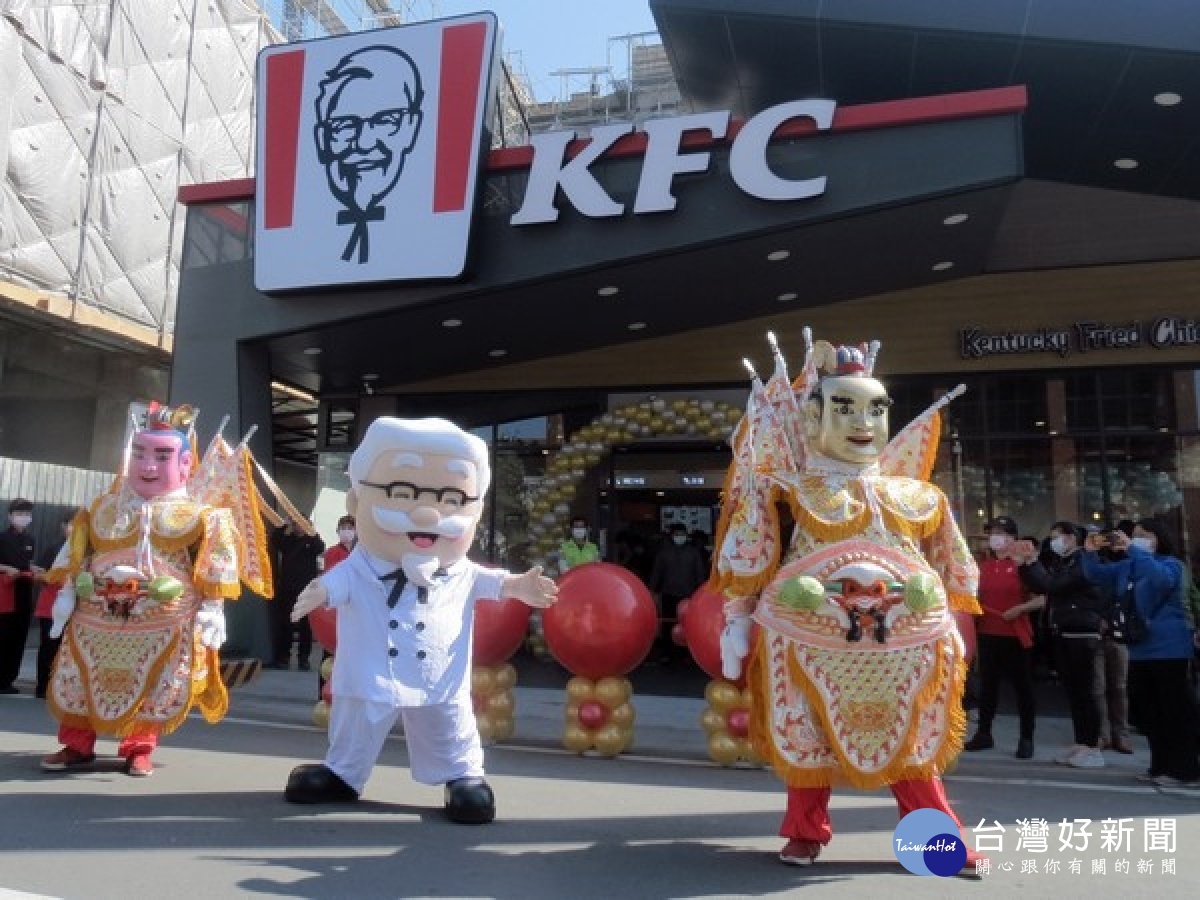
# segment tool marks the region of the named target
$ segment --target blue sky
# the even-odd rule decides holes
[[[519,51],[522,63],[529,74],[535,97],[539,102],[554,99],[562,94],[563,78],[548,74],[558,69],[613,65],[617,76],[623,75],[625,67],[625,44],[616,43],[609,49],[609,37],[657,30],[647,0],[490,0],[439,0],[438,12],[445,17],[489,9],[496,14],[504,29],[503,52]],[[568,90],[581,91],[588,87],[586,76],[568,78]]]

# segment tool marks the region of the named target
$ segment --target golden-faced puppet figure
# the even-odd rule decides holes
[[[731,679],[745,675],[754,699],[750,734],[756,750],[789,786],[782,861],[808,865],[833,835],[828,812],[831,785],[843,783],[869,790],[887,785],[895,795],[902,816],[918,808],[936,808],[955,818],[938,775],[960,750],[965,726],[961,698],[966,665],[953,611],[976,612],[977,568],[942,491],[929,481],[938,439],[940,402],[925,412],[889,442],[887,390],[872,374],[879,344],[836,347],[822,341],[814,346],[806,328],[807,357],[802,375],[792,384],[777,347],[775,375],[764,385],[755,378],[748,412],[737,432],[717,541],[713,581],[726,594],[726,625],[721,641],[724,674]],[[785,506],[796,524],[785,546],[779,510]]]

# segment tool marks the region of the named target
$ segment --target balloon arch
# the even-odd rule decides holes
[[[655,398],[624,406],[596,417],[592,422],[575,432],[559,451],[548,459],[545,476],[531,497],[529,533],[532,540],[532,562],[550,568],[556,561],[555,552],[560,545],[571,514],[571,505],[580,484],[591,469],[600,463],[613,446],[642,438],[672,436],[705,440],[728,441],[743,412],[740,407],[721,401],[682,398],[669,400]]]

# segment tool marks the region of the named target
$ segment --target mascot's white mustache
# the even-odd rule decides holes
[[[413,523],[410,516],[404,511],[386,509],[377,506],[372,509],[372,518],[379,528],[389,533],[400,534],[414,532],[435,534],[454,540],[462,537],[476,521],[474,516],[466,515],[443,516],[437,525],[420,527]]]

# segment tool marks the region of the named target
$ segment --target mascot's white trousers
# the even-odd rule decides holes
[[[330,742],[324,765],[360,794],[397,719],[402,719],[408,750],[410,774],[416,782],[437,785],[465,777],[484,776],[483,752],[470,695],[445,703],[416,707],[399,707],[355,698],[337,697],[331,705],[329,728]]]

